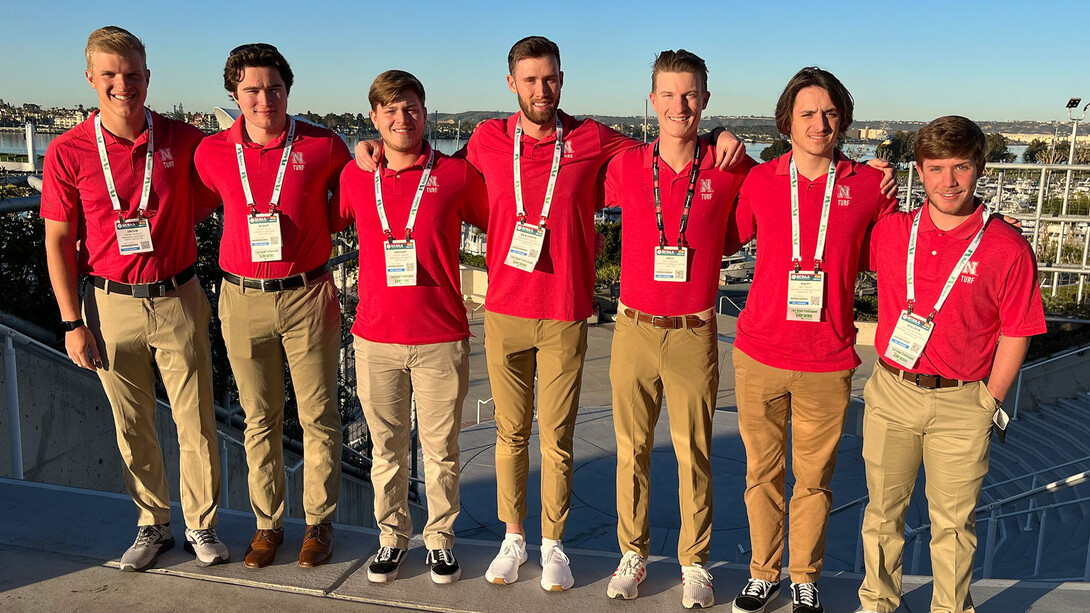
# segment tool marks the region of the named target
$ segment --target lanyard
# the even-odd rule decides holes
[[[542,209],[539,226],[544,227],[549,214],[563,149],[562,136],[563,131],[560,119],[556,117],[556,142],[550,175]],[[520,157],[521,139],[523,132],[520,118],[516,123],[514,142],[513,166],[514,188],[517,214],[520,223],[524,223],[526,218],[526,212],[524,207],[521,186],[521,174]]]
[[[825,247],[832,196],[836,175],[835,157],[830,162],[817,241],[814,259],[814,271],[820,271]],[[790,164],[792,231],[793,264],[796,272],[800,271],[801,258],[798,183],[798,173],[793,155]]]
[[[101,113],[95,115],[95,132],[98,151],[113,209],[118,213],[119,220],[123,220],[122,209],[117,193],[109,160],[107,155],[105,142],[101,125]],[[138,212],[138,216],[142,216],[148,205],[152,181],[152,171],[154,151],[153,126],[152,117],[150,111],[144,109],[148,133],[144,178]]]
[[[701,159],[701,146],[698,140],[696,147],[680,222],[680,228],[678,238],[678,248],[685,246],[685,233],[692,202],[695,192]],[[659,181],[659,144],[657,140],[653,149],[653,162],[652,166],[653,182],[653,190],[655,205],[656,220],[659,232],[659,244],[660,248],[666,245]]]
[[[988,211],[985,207],[982,211],[982,226],[961,257],[945,284],[943,289],[930,314],[927,318],[928,323],[932,321],[944,304],[962,270],[978,247],[984,233],[989,217]],[[911,230],[906,267],[907,300],[908,304],[907,310],[910,315],[915,305],[914,276],[914,263],[919,223],[924,212],[923,208],[914,220]]]
[[[413,200],[406,226],[405,241],[411,241],[412,233],[422,197],[430,176],[434,160],[434,149],[429,150],[429,156]],[[386,239],[391,243],[394,239],[385,212],[381,184],[381,167],[374,172],[375,198],[378,214]]]
[[[294,117],[289,117],[289,127],[279,168],[270,202],[270,214],[277,211],[283,180],[291,153],[295,130],[295,121]],[[257,211],[250,185],[245,165],[243,149],[242,144],[236,143],[235,147],[242,185],[248,206],[252,215],[256,215]]]

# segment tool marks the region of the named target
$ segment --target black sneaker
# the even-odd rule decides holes
[[[451,549],[434,549],[428,551],[426,562],[431,566],[431,578],[434,583],[439,584],[449,584],[459,580],[461,574],[461,570],[457,561]]]
[[[393,547],[381,547],[368,566],[367,577],[369,581],[379,583],[386,582],[390,582],[396,579],[405,552],[401,549]]]
[[[791,583],[791,592],[793,605],[792,609],[793,613],[823,613],[824,611],[819,599],[818,590],[815,583]]]
[[[750,578],[746,585],[733,602],[732,607],[733,613],[761,613],[769,603],[775,598],[780,588],[780,581],[773,582]]]

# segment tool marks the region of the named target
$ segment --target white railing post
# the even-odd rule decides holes
[[[995,544],[997,524],[997,510],[991,510],[988,522],[984,565],[982,578],[992,578],[995,550]]]
[[[5,368],[6,388],[6,401],[8,405],[9,421],[11,465],[12,477],[20,480],[24,479],[21,442],[21,421],[15,353],[12,337],[10,333],[5,336],[5,342],[3,350],[3,356]]]
[[[1038,539],[1035,555],[1035,559],[1033,577],[1039,577],[1041,562],[1043,551],[1046,528],[1047,509],[1042,509],[1040,519],[1040,523]]]
[[[865,513],[866,504],[860,503],[859,522],[860,529],[857,531],[856,540],[854,571],[857,572],[861,572],[863,565],[863,553],[862,530]]]
[[[229,491],[230,493],[229,482],[229,464],[227,442],[222,434],[219,436],[220,458],[221,487],[220,496],[220,505],[225,508],[230,508]]]

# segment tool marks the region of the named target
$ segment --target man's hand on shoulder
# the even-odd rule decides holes
[[[745,144],[732,133],[725,129],[719,129],[717,134],[717,130],[713,130],[710,136],[714,139],[715,150],[716,156],[715,160],[717,169],[725,171],[732,167],[741,161],[746,154],[746,149]]]
[[[358,142],[355,148],[355,159],[358,167],[367,172],[373,172],[377,170],[382,157],[382,141],[378,139],[372,140],[362,140]]]
[[[896,197],[898,188],[896,177],[896,169],[886,160],[879,158],[874,158],[867,161],[866,165],[876,169],[883,173],[883,179],[880,185],[880,190],[883,195],[889,198]]]

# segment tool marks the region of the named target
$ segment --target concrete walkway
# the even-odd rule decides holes
[[[575,611],[649,611],[680,610],[680,577],[676,560],[654,556],[638,600],[629,602],[607,600],[604,589],[616,565],[616,555],[569,548],[577,586],[565,593],[543,592],[538,585],[540,573],[534,549],[515,586],[494,586],[481,578],[499,543],[460,538],[456,550],[464,570],[461,582],[441,587],[431,583],[420,544],[416,541],[397,581],[384,585],[369,584],[363,566],[377,548],[376,531],[337,525],[335,554],[331,563],[316,569],[300,569],[294,561],[304,527],[294,520],[287,523],[288,538],[274,566],[260,570],[248,570],[240,561],[254,524],[248,513],[221,511],[218,533],[232,551],[233,562],[201,570],[179,546],[160,557],[158,567],[145,573],[123,573],[117,570],[117,558],[134,537],[135,508],[126,497],[0,478],[0,611],[79,611],[114,613],[118,611],[386,611],[393,610],[555,613],[559,609]],[[979,613],[1010,613],[1024,611],[1067,613],[1086,611],[1090,588],[1087,584],[1040,584],[1006,581],[977,581],[973,591]],[[854,611],[859,575],[837,574],[821,578],[823,603],[830,613]],[[713,561],[711,567],[717,593],[717,610],[730,611],[729,602],[749,574],[744,566]],[[906,578],[906,611],[926,611],[930,596],[929,577]],[[782,596],[768,613],[789,612],[790,602]],[[182,515],[174,509],[175,539],[182,539]]]

